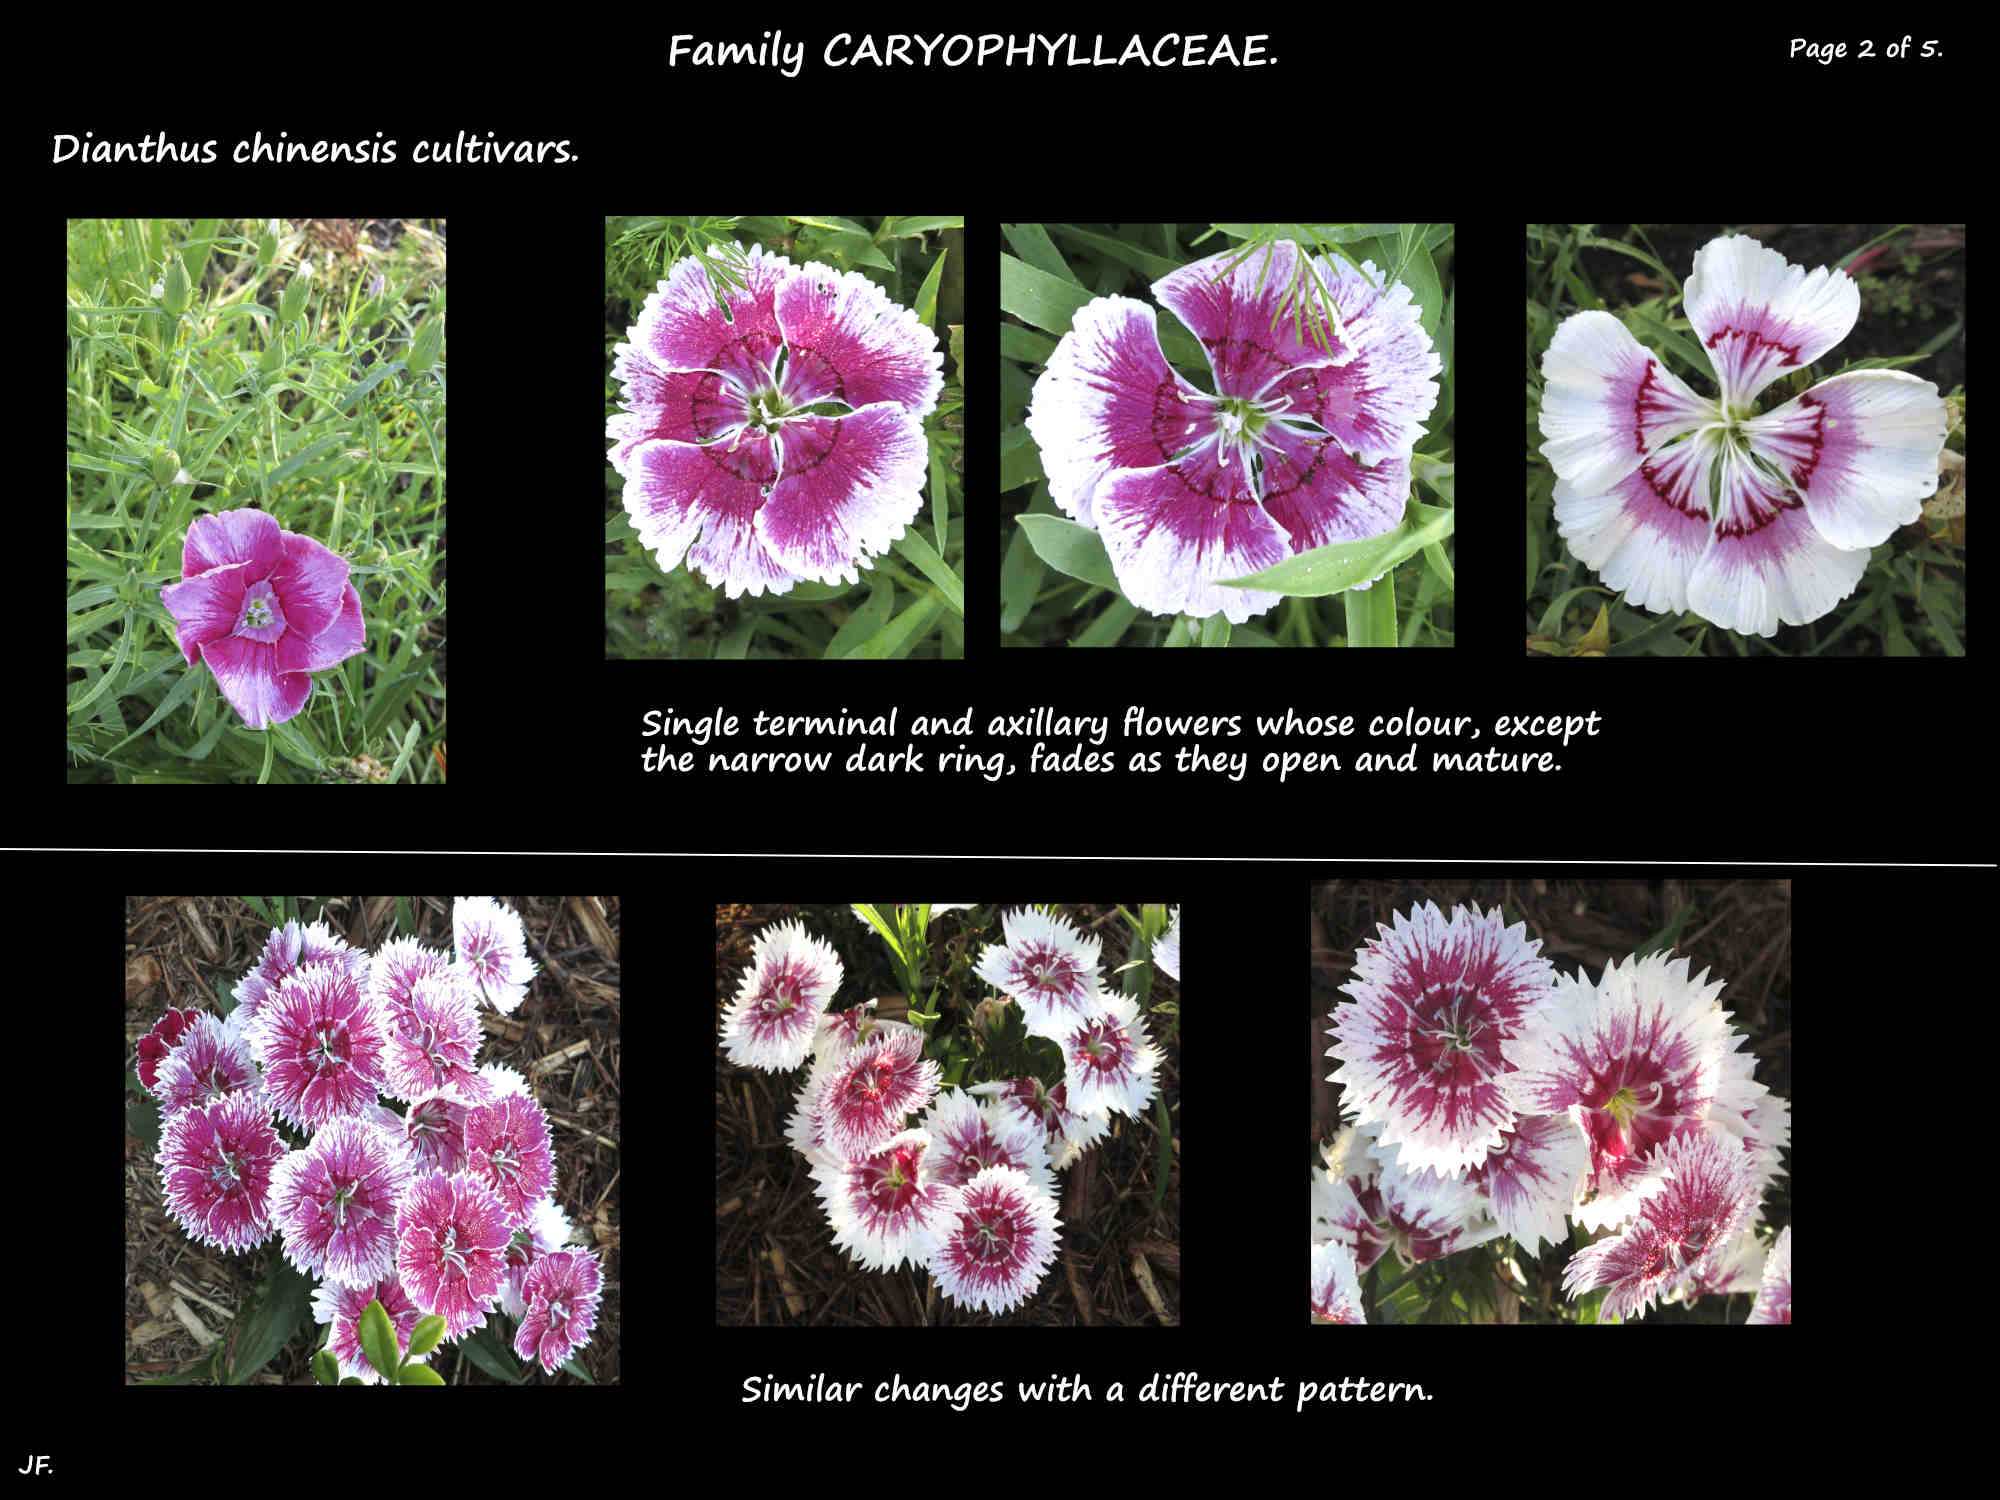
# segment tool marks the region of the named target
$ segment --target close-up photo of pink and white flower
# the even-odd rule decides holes
[[[1533,881],[1406,889],[1392,883],[1336,882],[1315,894],[1312,974],[1331,1023],[1333,1069],[1314,1095],[1319,1146],[1311,1167],[1313,1322],[1467,1322],[1758,1321],[1748,1303],[1780,1231],[1789,1236],[1789,883]],[[1725,981],[1661,945],[1658,935],[1694,925],[1733,977]],[[1344,1318],[1327,1316],[1336,1272],[1329,1245],[1354,1267]],[[1623,930],[1633,946],[1618,956],[1604,945]]]
[[[1554,324],[1539,352],[1538,450],[1548,467],[1530,472],[1531,559],[1541,554],[1541,517],[1548,514],[1567,554],[1603,586],[1590,610],[1614,595],[1631,609],[1707,623],[1714,631],[1764,639],[1826,619],[1865,590],[1874,614],[1924,573],[1917,611],[1949,654],[1958,654],[1958,551],[1945,525],[1925,522],[1956,416],[1932,371],[1963,367],[1955,343],[1961,322],[1919,348],[1890,329],[1912,298],[1909,281],[1937,287],[1939,299],[1959,297],[1962,234],[1877,235],[1833,263],[1800,263],[1751,232],[1724,231],[1699,244],[1688,263],[1657,262],[1650,240],[1681,235],[1634,226],[1626,246],[1595,238],[1594,251],[1626,250],[1625,266],[1656,263],[1667,275],[1640,279],[1661,294],[1628,306],[1586,303]],[[1841,230],[1794,227],[1782,239],[1806,255],[1840,242]],[[1568,655],[1546,628],[1561,621],[1559,609],[1535,636],[1535,650]],[[1591,649],[1607,653],[1618,641],[1610,618]],[[1786,641],[1810,645],[1822,638],[1792,631]],[[1843,350],[1867,313],[1869,332]],[[1574,280],[1550,288],[1557,296],[1578,291]],[[1885,240],[1928,249],[1906,255]],[[1538,246],[1564,232],[1533,233]]]

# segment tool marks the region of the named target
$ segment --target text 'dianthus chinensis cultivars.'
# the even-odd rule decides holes
[[[1822,267],[1809,273],[1751,239],[1725,235],[1699,250],[1683,298],[1687,318],[1715,370],[1720,397],[1698,396],[1607,311],[1580,311],[1558,327],[1543,360],[1542,449],[1557,477],[1553,501],[1559,531],[1576,557],[1641,609],[1673,613],[1692,610],[1721,628],[1763,636],[1822,617],[1855,590],[1875,546],[1920,515],[1923,500],[1935,492],[1947,429],[1946,407],[1933,384],[1901,371],[1870,369],[1835,375],[1761,416],[1754,401],[1776,378],[1821,359],[1851,331],[1860,313],[1860,290],[1847,273]]]
[[[1153,307],[1128,297],[1099,297],[1081,308],[1036,383],[1026,425],[1038,445],[1054,502],[1078,522],[1101,533],[1121,590],[1131,602],[1155,614],[1223,615],[1236,624],[1275,606],[1280,594],[1225,585],[1311,548],[1381,535],[1400,523],[1409,491],[1411,455],[1437,399],[1440,366],[1410,290],[1367,262],[1357,267],[1336,255],[1310,259],[1319,284],[1288,312],[1283,298],[1301,278],[1302,251],[1283,239],[1263,253],[1226,252],[1179,268],[1153,284],[1152,291],[1198,338],[1211,366],[1216,393],[1204,393],[1171,367],[1161,349]],[[1333,333],[1324,348],[1310,336],[1314,324]]]
[[[929,464],[922,420],[934,408],[942,385],[942,355],[934,333],[861,274],[790,261],[753,245],[739,286],[716,294],[699,259],[679,260],[647,299],[627,342],[616,347],[613,374],[623,383],[625,408],[609,420],[610,462],[625,479],[624,504],[643,543],[667,571],[686,560],[730,596],[785,593],[800,581],[854,583],[918,513]]]
[[[349,563],[316,540],[284,530],[266,512],[245,508],[199,516],[190,524],[185,541],[181,581],[164,586],[161,599],[175,621],[179,645],[189,666],[205,661],[225,697],[250,729],[263,729],[296,716],[305,706],[312,687],[311,673],[332,667],[363,650],[366,635],[358,594],[349,579]]]

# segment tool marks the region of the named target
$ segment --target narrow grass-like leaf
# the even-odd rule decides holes
[[[873,581],[868,597],[848,616],[825,649],[822,659],[843,659],[854,655],[858,649],[888,622],[893,611],[895,590],[891,580],[878,574]]]
[[[926,594],[904,610],[852,655],[859,659],[893,659],[906,655],[924,636],[944,602],[935,594]]]
[[[904,536],[894,543],[894,550],[918,567],[942,592],[953,611],[962,617],[964,610],[962,582],[926,539],[914,529],[906,529]]]
[[[1225,580],[1230,585],[1304,596],[1321,596],[1341,592],[1393,568],[1405,559],[1453,534],[1456,510],[1425,505],[1411,501],[1402,524],[1382,536],[1356,542],[1330,544],[1284,560],[1267,569],[1240,579]]]
[[[1000,299],[1002,310],[1026,323],[1057,335],[1067,331],[1077,311],[1092,298],[1089,290],[1073,282],[1065,281],[1004,253],[1000,258]]]
[[[914,309],[918,318],[926,328],[934,327],[936,305],[941,277],[948,256],[948,252],[940,252],[920,287],[915,300]]]

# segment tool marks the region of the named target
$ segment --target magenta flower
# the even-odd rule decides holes
[[[517,1327],[514,1348],[520,1359],[537,1361],[547,1374],[553,1374],[561,1363],[586,1345],[594,1328],[603,1279],[595,1255],[588,1250],[573,1248],[550,1252],[529,1267],[522,1281],[522,1296],[526,1308]]]
[[[1055,1258],[1058,1222],[1053,1197],[1016,1168],[1002,1165],[984,1168],[962,1187],[949,1190],[944,1211],[924,1227],[920,1259],[928,1266],[940,1291],[963,1307],[1005,1314],[1035,1291]]]
[[[266,997],[302,964],[334,960],[344,966],[359,985],[368,985],[372,968],[368,954],[355,949],[323,923],[302,924],[294,920],[271,930],[256,966],[234,987],[233,995],[238,1004],[229,1019],[233,1027],[246,1033]]]
[[[298,1270],[349,1286],[366,1286],[389,1274],[395,1261],[397,1203],[414,1175],[410,1159],[387,1133],[356,1117],[342,1117],[322,1127],[307,1146],[284,1157],[274,1170],[270,1213],[282,1236],[284,1254]]]
[[[1464,1177],[1444,1177],[1431,1170],[1413,1171],[1406,1167],[1400,1148],[1384,1146],[1380,1139],[1370,1139],[1371,1126],[1365,1131],[1345,1130],[1326,1154],[1333,1201],[1331,1237],[1356,1249],[1359,1267],[1365,1270],[1385,1248],[1393,1249],[1404,1266],[1449,1255],[1485,1243],[1504,1232],[1487,1214],[1488,1203],[1478,1188]]]
[[[446,1319],[446,1336],[454,1340],[485,1322],[485,1312],[498,1296],[504,1277],[511,1230],[506,1209],[497,1195],[483,1183],[463,1173],[448,1175],[432,1173],[418,1176],[403,1195],[397,1225],[396,1267],[399,1279],[419,1308]]]
[[[1617,1236],[1599,1241],[1574,1254],[1565,1268],[1562,1287],[1571,1299],[1594,1288],[1608,1288],[1600,1310],[1605,1317],[1640,1317],[1656,1299],[1712,1266],[1746,1222],[1755,1205],[1754,1167],[1733,1140],[1704,1131],[1675,1136],[1659,1149],[1656,1159],[1658,1179],[1638,1209],[1638,1217]]]
[[[1775,379],[1824,357],[1853,327],[1860,312],[1860,289],[1845,272],[1822,267],[1809,274],[1750,238],[1725,235],[1701,247],[1685,287],[1684,308],[1697,340],[1715,366],[1720,399],[1698,396],[1605,310],[1577,312],[1558,328],[1543,359],[1542,450],[1557,476],[1553,502],[1559,531],[1576,557],[1642,609],[1675,613],[1691,609],[1724,629],[1764,635],[1822,617],[1855,589],[1876,545],[1919,516],[1923,500],[1935,492],[1947,426],[1945,404],[1933,384],[1901,371],[1874,369],[1837,374],[1762,416],[1754,401]]]
[[[814,1033],[812,1055],[816,1065],[837,1059],[876,1036],[901,1031],[916,1032],[917,1028],[902,1022],[877,1018],[874,1013],[875,999],[865,999],[841,1012],[831,1012],[821,1016]]]
[[[1504,1077],[1508,1096],[1524,1115],[1568,1114],[1583,1128],[1590,1153],[1572,1211],[1584,1228],[1608,1227],[1628,1219],[1652,1183],[1652,1155],[1674,1135],[1702,1129],[1714,1105],[1741,1115],[1767,1091],[1748,1077],[1754,1062],[1746,1055],[1732,1055],[1742,1042],[1715,1001],[1724,983],[1707,984],[1707,971],[1689,980],[1689,960],[1658,953],[1611,963],[1595,986],[1583,975],[1559,976],[1549,1000],[1524,1031],[1504,1043],[1505,1057],[1515,1070]]]
[[[624,504],[644,544],[668,572],[685,559],[730,596],[786,592],[801,580],[850,583],[901,535],[920,507],[929,456],[922,424],[942,386],[936,335],[858,272],[839,273],[814,263],[799,268],[757,246],[750,249],[743,287],[716,295],[698,259],[679,260],[648,298],[627,343],[616,347],[613,374],[623,383],[626,408],[609,419],[610,461],[625,480]]]
[[[1065,1058],[1067,1095],[1073,1110],[1088,1114],[1110,1111],[1136,1117],[1143,1111],[1155,1092],[1159,1053],[1153,1048],[1135,1002],[1126,996],[1100,993],[1098,1014],[1073,1022],[1061,1044]]]
[[[1791,1226],[1787,1225],[1780,1234],[1765,1266],[1755,1305],[1746,1321],[1751,1324],[1792,1324],[1792,1245]]]
[[[538,967],[526,957],[526,935],[519,915],[490,897],[456,897],[453,912],[456,964],[480,995],[499,1012],[510,1015],[521,1003]]]
[[[1314,1325],[1365,1324],[1360,1286],[1353,1253],[1344,1243],[1329,1241],[1312,1247],[1310,1314]]]
[[[450,1094],[440,1093],[411,1102],[402,1120],[402,1135],[419,1169],[449,1174],[464,1170],[467,1162],[464,1133],[468,1107]]]
[[[184,543],[182,580],[162,588],[162,600],[175,621],[179,645],[189,666],[205,660],[222,692],[250,729],[263,729],[294,717],[304,707],[312,687],[310,673],[332,667],[363,650],[365,631],[359,597],[349,578],[349,563],[315,540],[283,530],[266,512],[245,508],[196,517]]]
[[[396,1336],[398,1360],[406,1357],[415,1326],[425,1315],[392,1274],[360,1288],[343,1286],[336,1282],[324,1282],[311,1294],[315,1322],[332,1324],[327,1346],[336,1355],[340,1378],[356,1377],[366,1384],[378,1384],[383,1379],[368,1360],[359,1340],[358,1320],[371,1302],[380,1300]],[[428,1363],[428,1355],[415,1356],[413,1363]]]
[[[1024,907],[1003,914],[1004,944],[988,944],[974,968],[978,976],[1019,1003],[1029,1033],[1058,1040],[1069,1032],[1072,1022],[1100,1012],[1099,959],[1101,940],[1082,935],[1066,917]]]
[[[253,1055],[262,1066],[272,1103],[284,1118],[303,1129],[314,1130],[337,1116],[355,1114],[376,1103],[378,1091],[386,1087],[387,1025],[348,967],[336,961],[308,962],[288,976],[261,1006],[247,1033]]]
[[[1153,292],[1200,340],[1213,371],[1215,394],[1201,391],[1167,364],[1151,306],[1125,297],[1100,297],[1080,309],[1036,383],[1027,425],[1039,447],[1053,500],[1080,523],[1100,531],[1121,589],[1131,602],[1156,614],[1224,615],[1237,624],[1274,606],[1279,594],[1227,584],[1313,547],[1377,536],[1400,523],[1409,488],[1409,459],[1439,393],[1433,377],[1441,368],[1409,289],[1366,262],[1358,268],[1335,255],[1309,261],[1320,287],[1308,290],[1296,322],[1282,302],[1306,261],[1295,243],[1278,240],[1264,253],[1226,252],[1177,269],[1153,284]],[[1332,348],[1313,342],[1305,329],[1333,315]]]
[[[958,1087],[942,1091],[921,1124],[933,1140],[928,1159],[937,1178],[951,1186],[962,1187],[987,1166],[1010,1166],[1022,1172],[1034,1186],[1054,1196],[1055,1180],[1049,1164],[1045,1135],[1037,1123],[1018,1112],[1004,1110],[996,1100],[981,1101]]]
[[[817,1094],[815,1127],[823,1147],[838,1157],[852,1157],[870,1152],[901,1129],[906,1116],[926,1107],[938,1089],[939,1064],[923,1057],[923,1039],[918,1032],[881,1033],[831,1065]]]
[[[170,1116],[163,1129],[157,1158],[168,1210],[190,1236],[226,1251],[245,1250],[265,1240],[271,1232],[270,1208],[273,1174],[287,1149],[273,1127],[268,1101],[255,1091],[237,1091],[207,1105],[193,1105]]]
[[[468,1172],[494,1190],[506,1209],[510,1228],[525,1224],[535,1203],[549,1194],[554,1186],[554,1167],[546,1116],[537,1102],[527,1095],[510,1094],[469,1110],[463,1127]]]
[[[167,1116],[194,1105],[207,1104],[236,1091],[258,1092],[264,1087],[244,1040],[218,1017],[205,1013],[185,1012],[198,1017],[159,1066],[154,1092]]]
[[[369,993],[396,1031],[402,1029],[412,1018],[416,984],[421,978],[444,974],[454,969],[449,955],[427,947],[414,938],[405,937],[390,940],[377,949],[370,963],[369,976]]]
[[[1432,902],[1406,916],[1400,913],[1357,953],[1353,979],[1342,988],[1354,1001],[1334,1008],[1330,1056],[1342,1061],[1330,1076],[1345,1089],[1342,1110],[1362,1124],[1380,1123],[1382,1145],[1400,1147],[1404,1167],[1456,1175],[1479,1163],[1515,1124],[1516,1112],[1499,1082],[1508,1065],[1501,1050],[1545,995],[1553,969],[1539,954],[1540,942],[1525,938],[1525,923],[1507,927],[1499,910],[1456,907],[1448,920]]]
[[[788,1071],[799,1066],[813,1049],[820,1020],[843,978],[843,965],[829,943],[808,934],[798,920],[766,927],[755,940],[752,965],[723,1014],[721,1025],[722,1044],[732,1062],[769,1071]],[[852,1012],[858,1025],[862,1014]]]
[[[385,1092],[405,1102],[447,1091],[468,1104],[483,1103],[492,1096],[493,1085],[479,1072],[476,1061],[484,1036],[470,990],[458,970],[422,974],[411,987],[409,1008],[396,1014],[387,1043]]]
[[[180,1009],[169,1007],[147,1035],[137,1042],[137,1072],[143,1086],[150,1092],[154,1090],[158,1068],[182,1035],[204,1012],[194,1009]]]
[[[545,1255],[565,1246],[571,1238],[572,1228],[566,1216],[552,1199],[544,1199],[533,1206],[526,1223],[513,1231],[506,1255],[507,1274],[501,1290],[500,1303],[502,1311],[518,1322],[526,1310],[522,1295],[522,1282],[526,1271]]]
[[[897,1133],[872,1148],[843,1160],[821,1161],[812,1170],[838,1246],[846,1251],[860,1267],[893,1271],[910,1258],[921,1259],[922,1234],[941,1217],[957,1191],[938,1179],[924,1164],[931,1138],[917,1128]]]
[[[1108,1131],[1108,1112],[1078,1112],[1069,1107],[1066,1082],[1058,1082],[1051,1088],[1032,1076],[973,1085],[969,1092],[996,1100],[1003,1110],[1030,1122],[1044,1134],[1052,1168],[1064,1170]]]

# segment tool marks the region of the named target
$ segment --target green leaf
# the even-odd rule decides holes
[[[1003,224],[1003,233],[1019,259],[1049,275],[1081,286],[1081,281],[1069,267],[1043,227],[1038,224]]]
[[[843,659],[854,655],[858,649],[888,622],[894,607],[894,583],[886,577],[878,575],[873,582],[867,599],[851,613],[822,652],[822,659]]]
[[[913,529],[906,529],[903,537],[893,544],[896,551],[917,566],[943,593],[946,601],[962,619],[964,613],[963,584],[951,568],[921,534]]]
[[[443,1316],[429,1315],[419,1320],[413,1329],[408,1352],[411,1358],[429,1353],[441,1340],[446,1325]]]
[[[1291,595],[1322,596],[1340,592],[1385,573],[1409,557],[1453,534],[1456,511],[1411,501],[1401,525],[1385,535],[1358,542],[1330,544],[1290,558],[1247,577],[1224,581],[1231,586],[1258,588]]]
[[[1000,271],[1000,300],[1003,311],[1031,325],[1057,335],[1067,332],[1077,311],[1092,299],[1089,291],[1080,285],[1062,280],[1011,256],[1002,253]]]
[[[1157,1215],[1163,1202],[1171,1169],[1172,1151],[1171,1126],[1163,1094],[1155,1093],[1155,1122],[1159,1145],[1153,1203],[1153,1210]]]
[[[1117,592],[1118,586],[1116,576],[1098,533],[1060,516],[1024,514],[1017,518],[1017,523],[1028,537],[1036,552],[1048,565],[1069,576]]]
[[[948,550],[949,523],[947,479],[949,467],[943,450],[932,444],[929,457],[932,510],[936,550],[941,556]]]
[[[941,277],[948,256],[948,252],[940,252],[919,289],[914,306],[917,317],[926,328],[934,327],[935,311]]]
[[[924,638],[931,622],[943,605],[943,601],[936,595],[925,595],[907,608],[853,654],[856,658],[891,659],[905,655]]]
[[[1117,239],[1067,225],[1056,225],[1054,232],[1067,240],[1079,244],[1131,267],[1150,279],[1158,279],[1179,268],[1181,261],[1150,253]]]
[[[270,1362],[309,1314],[310,1282],[281,1259],[274,1259],[253,1309],[239,1323],[227,1384],[244,1385]]]
[[[999,491],[1003,493],[1044,477],[1038,448],[1024,426],[1012,429],[1002,436]]]
[[[855,221],[833,216],[787,216],[790,222],[822,228],[832,229],[840,232],[868,237],[869,231]]]
[[[460,1356],[470,1361],[475,1367],[496,1378],[511,1383],[518,1383],[524,1373],[490,1323],[455,1345]]]
[[[393,1327],[385,1310],[378,1299],[372,1301],[364,1310],[357,1324],[359,1340],[370,1364],[384,1377],[394,1379],[398,1362],[396,1339]]]
[[[963,227],[963,216],[892,217],[878,233],[878,237],[914,237],[930,231]]]
[[[331,1349],[322,1347],[314,1353],[312,1366],[315,1378],[321,1386],[336,1386],[340,1383],[337,1358]]]
[[[443,1386],[444,1382],[441,1376],[427,1364],[406,1364],[399,1372],[396,1383],[400,1385],[413,1386]]]
[[[870,924],[883,938],[897,958],[899,967],[907,965],[908,961],[903,948],[894,931],[873,904],[855,904],[854,909],[857,915]]]

